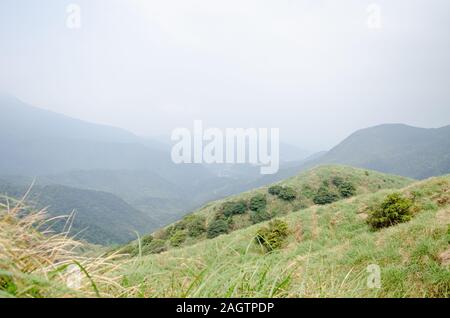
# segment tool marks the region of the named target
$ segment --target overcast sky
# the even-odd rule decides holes
[[[446,0],[390,0],[386,1],[336,0],[94,0],[0,0],[0,90],[8,92],[31,104],[89,121],[122,127],[141,135],[169,135],[175,127],[191,127],[194,119],[202,119],[207,127],[279,127],[284,140],[310,150],[328,149],[357,129],[379,124],[397,122],[426,127],[436,127],[450,124],[450,2]],[[77,3],[81,9],[81,28],[67,28],[67,5]],[[368,20],[374,18],[374,7],[368,10],[370,3],[375,3],[381,11],[381,28],[368,28]]]

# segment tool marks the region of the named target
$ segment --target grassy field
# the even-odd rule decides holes
[[[136,258],[123,272],[127,286],[138,286],[139,296],[146,297],[446,297],[450,296],[450,274],[448,265],[450,209],[450,177],[442,177],[415,184],[401,191],[407,196],[414,195],[415,216],[412,221],[378,231],[371,230],[365,221],[371,206],[381,201],[391,190],[382,190],[374,194],[367,194],[321,207],[315,206],[289,215],[283,218],[289,225],[291,233],[285,246],[280,250],[266,254],[253,241],[256,232],[264,223],[185,248],[172,250],[162,254]],[[381,288],[367,288],[370,265],[377,265],[381,270]]]
[[[246,227],[212,239],[207,239],[158,254],[130,257],[126,255],[92,256],[78,253],[79,245],[60,236],[43,235],[29,226],[34,220],[20,221],[10,208],[4,207],[0,220],[2,230],[0,240],[0,297],[96,297],[100,296],[121,297],[450,297],[450,175],[410,184],[410,180],[378,174],[374,172],[340,167],[328,167],[310,172],[310,176],[318,176],[315,180],[306,180],[305,175],[285,181],[293,186],[302,182],[318,182],[330,173],[350,173],[355,183],[367,185],[358,187],[356,196],[326,205],[313,205],[275,217],[286,222],[290,231],[281,248],[268,252],[255,242],[255,234],[262,228],[268,226],[268,221]],[[411,221],[379,230],[372,229],[366,222],[373,210],[392,192],[398,192],[412,202],[411,210],[413,214]],[[65,287],[68,277],[66,267],[70,264],[79,264],[83,283],[75,290]],[[380,270],[380,286],[370,284],[376,269]],[[391,189],[382,189],[372,178],[383,184],[392,182]],[[206,208],[198,213],[206,213]]]

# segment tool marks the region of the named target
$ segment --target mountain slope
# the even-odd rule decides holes
[[[107,245],[108,244],[120,244],[136,238],[136,232],[145,233],[159,227],[157,221],[133,207],[113,194],[105,192],[79,189],[58,185],[38,186],[34,185],[26,198],[27,204],[34,208],[45,209],[49,217],[55,217],[66,216],[74,212],[74,217],[71,221],[71,235],[75,235],[79,239],[87,240],[91,243]],[[20,199],[27,193],[28,187],[1,181],[0,186],[1,202],[6,197]],[[53,230],[60,232],[64,229],[67,218],[55,223]]]
[[[254,241],[257,231],[268,224],[263,223],[190,246],[136,259],[121,272],[127,279],[127,286],[140,286],[139,291],[143,297],[349,297],[437,297],[448,298],[450,294],[450,260],[449,256],[450,206],[450,175],[417,183],[400,190],[401,195],[413,198],[415,212],[412,221],[377,231],[371,230],[365,221],[367,212],[394,190],[382,190],[375,193],[369,193],[321,207],[315,206],[279,218],[287,223],[290,233],[281,248],[266,255]],[[380,269],[380,288],[373,287],[371,275]]]
[[[108,169],[110,170],[121,169],[143,170],[156,172],[165,179],[178,181],[183,180],[188,176],[196,176],[209,178],[212,174],[202,166],[180,166],[172,163],[169,152],[162,150],[160,143],[138,137],[124,130],[118,128],[89,123],[31,106],[13,97],[0,96],[0,144],[3,149],[7,149],[0,158],[0,175],[38,175],[60,173],[75,170]]]
[[[111,192],[143,211],[161,226],[176,220],[189,210],[208,200],[225,195],[233,191],[232,186],[247,182],[247,179],[241,176],[231,178],[218,176],[215,172],[202,165],[175,165],[170,158],[170,148],[157,141],[141,138],[121,129],[102,125],[92,124],[31,106],[13,97],[1,95],[0,100],[0,146],[3,150],[0,159],[0,177],[10,180],[19,179],[27,180],[22,184],[29,184],[36,177],[39,184],[64,185],[81,189]]]
[[[272,187],[268,186],[253,190],[221,200],[208,203],[190,215],[166,228],[160,230],[153,234],[154,238],[164,241],[165,248],[171,248],[174,244],[174,238],[182,235],[185,239],[180,242],[176,242],[175,246],[189,245],[207,239],[210,235],[209,230],[217,220],[222,219],[226,221],[226,229],[221,234],[232,232],[266,220],[286,215],[292,212],[307,208],[317,203],[324,204],[345,199],[352,196],[375,192],[384,189],[392,189],[401,188],[411,183],[412,179],[349,167],[329,165],[330,166],[320,166],[283,181],[275,185],[286,189],[290,189],[296,196],[289,200],[269,193]],[[202,220],[205,230],[197,235],[190,235],[190,227],[194,220]],[[251,201],[261,196],[266,202],[261,210],[256,211],[251,208]],[[349,185],[351,189],[350,193],[341,192],[341,184]],[[227,212],[231,204],[235,206],[236,211]],[[129,244],[130,249],[137,244],[133,242]]]
[[[123,199],[128,203],[151,217],[159,227],[163,226],[176,220],[180,217],[187,208],[195,206],[188,197],[183,187],[165,180],[157,174],[151,171],[127,170],[78,170],[61,174],[47,175],[36,178],[38,184],[58,184],[70,187],[108,192],[114,194]]]
[[[434,129],[426,129],[397,124],[382,125],[357,131],[331,150],[314,163],[334,163],[350,165],[419,179],[450,173],[450,126]]]
[[[279,181],[321,164],[340,164],[369,169],[391,174],[399,175],[416,179],[421,179],[450,173],[450,126],[432,129],[418,128],[400,124],[385,124],[360,130],[354,133],[329,151],[320,153],[316,156],[299,162],[294,162],[287,166],[281,167],[277,174],[260,178],[252,183],[252,188]]]

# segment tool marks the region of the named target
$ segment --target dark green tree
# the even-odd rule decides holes
[[[285,201],[292,201],[296,199],[297,195],[296,191],[293,188],[289,187],[283,187],[278,195],[279,198]]]
[[[260,223],[271,219],[272,217],[273,216],[269,213],[268,213],[266,209],[261,209],[263,210],[255,211],[251,212],[250,217],[250,219],[254,225],[255,224]]]
[[[274,185],[274,186],[269,187],[268,192],[269,194],[278,196],[280,193],[282,189],[282,186],[278,185]]]
[[[235,201],[226,202],[223,204],[221,210],[224,216],[228,218],[234,215],[243,214],[247,212],[248,208],[247,204],[245,201],[241,200],[242,201],[238,201],[234,202]]]
[[[200,216],[196,216],[190,220],[187,227],[189,236],[193,237],[197,237],[201,235],[206,232],[206,221],[204,217]]]
[[[209,225],[207,231],[207,237],[211,239],[216,237],[220,235],[228,233],[228,228],[229,226],[227,221],[222,219],[216,219],[210,224]]]
[[[178,230],[171,236],[170,240],[170,244],[174,247],[178,247],[182,245],[185,241],[187,237],[186,231]]]
[[[329,187],[322,185],[317,192],[313,199],[314,204],[323,205],[333,203],[339,199],[339,196],[335,193],[331,191]]]
[[[249,208],[252,211],[259,211],[265,209],[265,208],[267,204],[267,200],[266,195],[262,194],[257,194],[250,199]]]

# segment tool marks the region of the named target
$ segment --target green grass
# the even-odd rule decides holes
[[[192,214],[204,217],[207,225],[211,224],[224,205],[230,202],[245,202],[249,203],[251,199],[257,196],[266,196],[267,200],[265,211],[271,218],[282,217],[292,212],[307,208],[314,205],[314,197],[325,182],[330,191],[338,194],[339,191],[333,183],[333,178],[339,178],[351,184],[355,187],[355,195],[359,195],[376,192],[382,189],[396,189],[401,188],[412,183],[412,179],[380,173],[372,171],[344,166],[332,165],[320,166],[276,184],[294,190],[296,194],[296,198],[291,201],[285,201],[274,195],[268,193],[269,186],[263,187],[221,200],[210,202]],[[253,224],[251,217],[251,212],[249,208],[245,213],[232,216],[228,219],[232,221],[229,232],[249,227]],[[187,240],[181,245],[186,246],[191,245],[207,239],[207,233],[194,237],[187,237]],[[167,238],[168,227],[153,233],[156,238],[167,239],[166,245],[167,249],[171,249],[170,242]],[[137,246],[137,242],[132,242],[131,245]],[[345,199],[341,195],[339,199]]]
[[[259,229],[268,226],[269,221],[239,229],[213,239],[205,239],[158,254],[131,257],[126,255],[91,256],[77,254],[71,246],[82,248],[82,244],[57,235],[39,233],[32,225],[41,215],[29,215],[29,222],[19,222],[20,208],[14,214],[6,207],[0,208],[0,223],[4,230],[0,234],[0,245],[6,253],[0,253],[0,297],[239,297],[450,297],[450,273],[449,269],[450,241],[450,175],[411,184],[411,180],[342,167],[324,167],[285,182],[288,186],[318,185],[324,177],[333,176],[337,173],[348,173],[347,178],[355,178],[352,182],[359,183],[357,196],[322,206],[312,206],[280,214],[279,218],[288,224],[289,232],[281,247],[269,253],[255,242],[255,236]],[[412,211],[413,216],[410,221],[376,231],[366,223],[367,217],[388,195],[397,191],[413,201]],[[82,288],[75,291],[65,287],[67,273],[62,266],[78,263],[82,265]],[[370,274],[367,269],[374,265],[381,269],[381,288],[372,288],[367,284]],[[379,184],[386,183],[392,186],[379,190]]]
[[[267,255],[253,242],[255,234],[265,223],[251,226],[217,238],[179,249],[174,249],[162,254],[135,258],[131,265],[125,267],[122,274],[126,277],[126,286],[138,286],[138,296],[147,297],[450,297],[450,269],[439,262],[439,254],[449,248],[448,225],[450,221],[450,177],[442,177],[415,184],[401,191],[406,195],[415,197],[415,214],[412,221],[378,231],[371,230],[365,221],[365,215],[374,204],[383,200],[392,190],[383,190],[376,193],[366,193],[354,198],[319,207],[315,206],[283,217],[291,229],[291,233],[284,247]],[[381,270],[381,288],[367,288],[368,274],[367,267],[372,264],[378,265]]]

